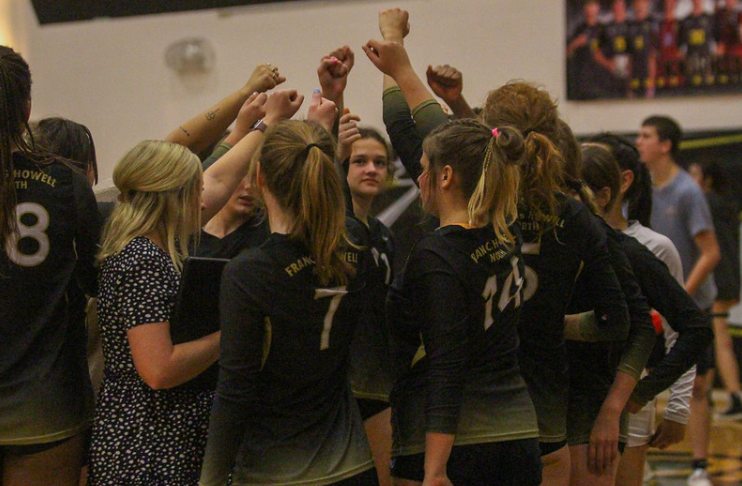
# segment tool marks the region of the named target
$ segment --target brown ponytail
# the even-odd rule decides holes
[[[316,272],[322,285],[333,283],[346,284],[350,266],[343,259],[343,250],[346,243],[345,208],[340,177],[334,165],[335,142],[329,133],[318,125],[313,123],[287,120],[270,127],[267,131],[259,157],[261,174],[268,189],[291,218],[290,236],[303,242],[309,249],[316,266]]]
[[[556,137],[558,115],[556,105],[551,99],[546,91],[524,82],[511,82],[489,93],[483,111],[483,120],[491,127],[511,125],[520,130],[525,141],[525,152],[523,160],[519,165],[521,178],[519,203],[526,208],[540,212],[545,216],[547,221],[555,221],[559,211],[557,196],[563,189],[562,165],[563,161],[561,153],[554,143]]]

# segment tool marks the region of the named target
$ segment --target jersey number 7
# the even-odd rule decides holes
[[[339,306],[341,299],[348,293],[345,286],[339,286],[341,287],[327,288],[321,288],[315,289],[315,294],[314,299],[330,298],[329,306],[324,318],[320,342],[320,350],[324,350],[329,348],[329,341],[330,333],[333,323],[334,316]]]

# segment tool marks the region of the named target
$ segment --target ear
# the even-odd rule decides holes
[[[605,211],[608,204],[611,200],[611,190],[609,187],[605,187],[595,192],[595,202],[598,207],[601,211]]]
[[[445,165],[439,172],[439,178],[438,185],[443,189],[449,189],[453,181],[453,177],[454,173],[452,167],[449,165]]]
[[[669,139],[668,140],[664,140],[664,141],[660,140],[660,146],[664,154],[668,154],[671,153],[672,143]]]
[[[626,193],[632,185],[634,181],[635,177],[633,171],[629,170],[621,171],[621,179],[620,192],[622,195]]]

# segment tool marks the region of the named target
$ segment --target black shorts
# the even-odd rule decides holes
[[[373,468],[354,476],[329,485],[330,486],[378,486],[379,484],[377,473],[375,468]]]
[[[447,466],[448,477],[453,484],[471,486],[536,486],[540,484],[542,468],[538,439],[527,439],[457,446],[453,447]],[[424,467],[425,453],[411,455],[399,456],[392,458],[392,477],[422,482],[424,478]]]
[[[364,422],[368,419],[380,413],[390,407],[389,402],[378,400],[373,399],[357,398],[356,400],[359,408],[362,419]]]

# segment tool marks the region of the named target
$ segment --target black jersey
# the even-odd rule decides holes
[[[636,20],[629,23],[628,35],[629,41],[629,49],[632,61],[632,78],[643,84],[650,74],[649,69],[650,60],[656,53],[659,46],[658,31],[655,23],[650,19]]]
[[[346,285],[320,285],[314,271],[315,264],[304,245],[286,235],[272,234],[263,245],[243,252],[229,263],[224,272],[221,290],[221,309],[222,331],[219,384],[211,417],[209,434],[201,481],[206,486],[226,484],[228,475],[233,471],[233,484],[330,484],[355,475],[373,467],[360,416],[349,386],[348,369],[350,344],[361,307],[363,275],[357,275]],[[345,259],[352,264],[362,266],[363,253],[350,246]]]
[[[655,340],[655,333],[650,314],[650,309],[630,260],[622,246],[622,240],[627,236],[612,228],[601,218],[593,215],[597,225],[606,235],[611,265],[615,272],[621,287],[627,306],[629,314],[629,322],[625,330],[626,344],[617,369],[626,373],[638,380],[645,368]],[[578,281],[575,294],[570,304],[569,313],[573,314],[593,310],[590,302],[594,289],[584,281],[587,275],[583,274]]]
[[[614,57],[620,55],[628,55],[630,48],[630,40],[629,36],[630,30],[629,22],[612,22],[604,26],[601,39],[601,46],[605,54],[609,57]]]
[[[623,233],[617,232],[619,241],[631,263],[633,270],[650,307],[658,311],[678,334],[678,338],[674,346],[662,360],[652,366],[649,374],[638,383],[632,395],[636,403],[643,405],[661,392],[668,388],[688,370],[706,350],[712,339],[713,335],[707,319],[692,299],[672,275],[665,263],[660,260],[647,248],[635,239]]]
[[[541,442],[560,442],[566,438],[567,391],[568,387],[567,358],[564,334],[564,317],[578,276],[582,275],[588,288],[592,289],[591,300],[600,326],[625,326],[628,321],[628,311],[621,288],[610,262],[605,235],[596,224],[587,208],[578,201],[559,194],[561,211],[553,221],[548,221],[541,213],[524,208],[518,212],[524,238],[523,253],[526,265],[523,311],[519,331],[521,346],[519,356],[522,373],[528,384],[538,416]]]
[[[99,236],[100,224],[94,195],[84,177],[60,162],[40,164],[14,152],[13,161],[17,206],[18,236],[10,238],[0,256],[0,327],[3,337],[0,341],[0,445],[50,442],[71,436],[85,426],[89,418],[92,390],[84,360],[85,348],[84,331],[79,320],[70,321],[68,297],[70,288],[79,284],[90,296],[97,293],[96,271],[93,264]]]
[[[711,56],[711,43],[714,39],[714,21],[712,16],[707,14],[703,14],[697,16],[691,15],[681,21],[679,31],[679,42],[680,46],[687,46],[686,57],[694,56],[707,57]]]
[[[352,371],[352,386],[355,396],[359,398],[388,401],[394,381],[393,363],[391,353],[391,340],[387,323],[385,306],[388,288],[392,280],[392,271],[395,252],[393,236],[389,228],[375,218],[369,218],[369,248],[365,290],[363,294],[363,309],[353,342],[351,363]]]
[[[398,345],[395,361],[398,369],[398,380],[392,392],[394,451],[398,456],[425,452],[425,432],[456,434],[455,445],[495,442],[536,437],[538,433],[534,410],[518,365],[517,355],[518,345],[517,324],[523,298],[522,289],[525,270],[520,252],[520,237],[517,227],[513,227],[519,243],[513,248],[498,244],[493,228],[466,229],[453,224],[442,228],[420,240],[410,255],[403,274],[397,278],[390,289],[388,304],[388,318]]]
[[[238,255],[244,249],[258,246],[264,242],[268,237],[270,233],[267,218],[262,218],[259,216],[244,223],[232,232],[222,238],[217,237],[208,233],[202,229],[198,248],[195,250],[194,254],[200,257],[223,258],[231,259]]]

